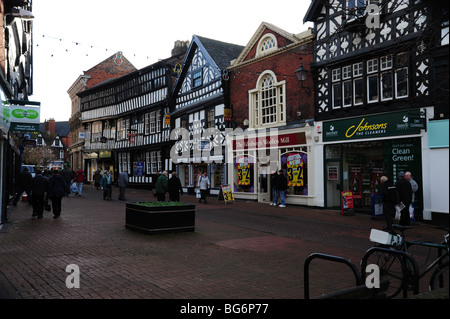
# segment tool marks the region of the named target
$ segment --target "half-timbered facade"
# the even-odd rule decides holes
[[[71,101],[71,116],[69,120],[72,138],[70,148],[70,165],[74,171],[81,169],[90,171],[85,166],[85,159],[88,163],[95,162],[97,166],[97,160],[102,168],[105,163],[108,168],[112,162],[110,158],[104,157],[99,160],[99,154],[95,152],[84,152],[85,129],[82,124],[80,104],[80,99],[77,93],[94,87],[99,84],[111,79],[117,78],[137,70],[120,51],[113,55],[86,71],[82,73],[67,91]],[[88,178],[92,177],[88,175]]]
[[[227,178],[225,162],[225,130],[227,123],[224,119],[224,111],[226,107],[225,94],[222,83],[227,79],[223,72],[230,63],[234,59],[241,53],[243,46],[223,42],[194,35],[184,61],[180,66],[178,78],[171,96],[171,118],[174,128],[172,138],[176,141],[171,151],[173,164],[176,164],[178,174],[185,191],[193,192],[198,174],[203,171],[207,172],[211,183],[211,194],[217,194],[221,186],[227,182]]]
[[[116,177],[122,171],[127,170],[129,175],[129,182],[133,184],[149,185],[154,182],[154,178],[158,172],[169,168],[170,132],[170,123],[164,123],[164,116],[169,113],[167,104],[173,81],[173,69],[176,63],[181,61],[183,54],[161,61],[119,78],[105,82],[78,94],[81,100],[81,115],[84,128],[84,154],[95,154],[93,160],[85,159],[90,181],[95,170],[112,170]],[[104,157],[107,161],[101,161]]]
[[[310,29],[297,34],[292,34],[270,23],[262,22],[238,58],[228,67],[230,104],[232,108],[234,129],[233,134],[229,135],[228,160],[228,176],[235,198],[255,200],[264,203],[272,203],[272,174],[281,169],[288,179],[289,195],[286,203],[317,206],[315,188],[321,184],[315,177],[315,157],[313,133],[314,120],[313,81],[311,74],[301,83],[295,73],[302,64],[307,69],[313,58],[313,43],[314,35]]]
[[[405,0],[383,1],[330,0],[312,2],[303,22],[313,21],[316,35],[314,61],[311,66],[315,76],[315,107],[317,124],[324,150],[324,193],[326,207],[340,206],[340,191],[352,190],[356,209],[371,211],[378,194],[379,177],[386,175],[395,183],[399,171],[410,171],[420,186],[414,202],[417,218],[430,219],[433,211],[432,190],[442,185],[433,183],[432,155],[434,147],[430,143],[426,129],[433,121],[448,118],[448,109],[435,108],[437,91],[448,90],[448,83],[436,77],[436,52],[446,47],[448,58],[448,4],[443,6],[434,2]],[[445,208],[448,214],[448,200]],[[445,187],[448,193],[448,182]],[[448,61],[444,68],[448,69]]]

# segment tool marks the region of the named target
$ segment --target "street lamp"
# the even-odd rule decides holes
[[[309,97],[310,95],[310,89],[309,87],[305,87],[303,86],[303,82],[306,78],[308,72],[305,68],[304,70],[303,66],[301,62],[300,65],[298,69],[295,72],[296,75],[298,80],[299,80],[301,84],[301,88],[305,89],[308,95]]]

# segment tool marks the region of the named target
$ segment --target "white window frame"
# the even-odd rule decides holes
[[[256,88],[248,91],[249,97],[249,127],[253,128],[262,127],[271,127],[285,125],[286,121],[286,82],[285,80],[278,82],[275,73],[269,70],[265,70],[259,77],[256,83]],[[265,107],[265,110],[273,109],[276,111],[264,115],[267,116],[274,116],[275,121],[267,121],[263,123],[262,105],[264,93],[268,91],[262,87],[265,79],[271,77],[273,82],[271,88],[275,94],[269,98],[264,98],[265,101],[272,100],[276,103]]]
[[[152,134],[156,133],[156,113],[157,112],[153,111],[151,112],[150,113],[150,134]]]
[[[268,33],[263,36],[258,43],[257,47],[256,56],[257,57],[264,55],[276,50],[278,48],[278,44],[277,39],[274,34],[270,33]],[[270,45],[267,45],[268,42],[270,42]]]
[[[408,67],[403,67],[398,69],[397,69],[395,73],[395,96],[397,99],[409,97],[409,71]],[[399,95],[398,86],[399,85],[398,74],[400,70],[406,70],[406,95]]]

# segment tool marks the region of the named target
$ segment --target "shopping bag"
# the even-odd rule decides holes
[[[199,199],[201,198],[201,194],[200,189],[197,189],[196,192],[196,198],[200,198]]]
[[[46,197],[44,203],[44,209],[49,212],[51,211],[51,207],[49,203],[49,199]]]
[[[410,221],[411,223],[415,223],[415,216],[414,205],[412,204],[411,203],[409,207]]]
[[[76,183],[74,182],[71,187],[72,192],[74,193],[78,193],[78,189]]]

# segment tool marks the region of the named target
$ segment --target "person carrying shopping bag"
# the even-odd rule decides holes
[[[207,203],[206,200],[207,191],[210,185],[210,182],[208,177],[207,176],[206,171],[204,171],[202,175],[199,176],[198,181],[198,186],[200,190],[201,194],[201,198],[199,199],[199,203],[203,200],[205,204]]]

